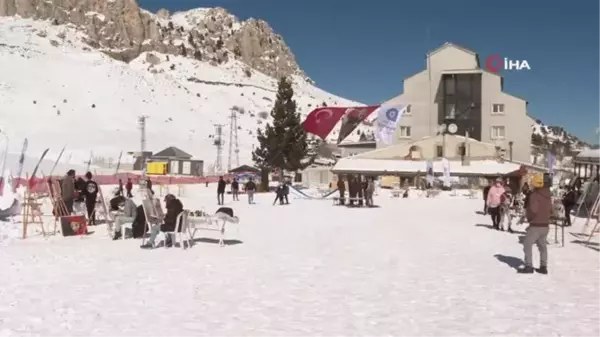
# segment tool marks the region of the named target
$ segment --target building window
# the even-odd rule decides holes
[[[409,126],[400,126],[399,129],[399,138],[410,138],[411,136],[411,127]]]
[[[455,80],[454,76],[450,75],[452,76],[446,76],[444,80],[445,94],[450,96],[455,94]]]
[[[504,104],[492,104],[492,114],[494,114],[499,115],[504,114],[505,108]]]
[[[491,129],[491,137],[489,138],[497,140],[500,139],[505,139],[506,136],[505,131],[505,127],[503,126],[492,126]]]
[[[441,145],[436,145],[436,158],[442,158],[444,155],[443,150],[443,146]]]

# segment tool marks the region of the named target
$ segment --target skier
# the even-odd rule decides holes
[[[488,208],[487,210],[490,215],[492,219],[493,228],[499,230],[500,230],[501,211],[500,207],[502,203],[502,199],[505,192],[505,190],[502,184],[502,178],[497,178],[493,186],[491,186],[486,199],[486,203]]]
[[[246,184],[245,187],[246,192],[248,196],[248,202],[249,204],[253,204],[254,202],[254,194],[256,190],[256,185],[251,177],[249,180]]]
[[[289,198],[288,200],[289,190],[289,186],[290,182],[284,182],[283,186],[282,197],[283,195],[283,200],[281,200],[285,202],[285,204],[289,204]]]
[[[224,203],[224,195],[226,187],[226,183],[223,178],[223,176],[220,176],[219,179],[217,189],[217,193],[218,205],[223,205]]]
[[[61,183],[61,196],[64,203],[66,207],[67,213],[69,213],[65,215],[69,215],[73,213],[73,208],[75,196],[75,186],[74,182],[75,176],[75,170],[72,169],[67,172]]]
[[[235,201],[239,201],[239,184],[236,178],[235,177],[231,183],[231,190],[234,202]]]
[[[275,192],[276,193],[276,197],[273,203],[274,206],[279,200],[280,205],[282,205],[284,204],[283,200],[284,192],[284,188],[282,183],[279,183]]]
[[[132,192],[133,184],[131,178],[128,178],[127,181],[126,186],[125,186],[127,194],[127,198],[131,198],[133,197]]]
[[[530,274],[534,272],[532,257],[532,248],[534,243],[538,246],[540,258],[540,265],[539,269],[535,269],[538,273],[547,274],[548,259],[547,244],[547,238],[549,231],[550,218],[552,211],[552,194],[549,188],[544,185],[544,179],[542,174],[536,174],[532,179],[531,183],[533,190],[530,194],[526,215],[529,225],[526,230],[526,234],[523,245],[525,258],[525,267],[517,271],[522,274]]]
[[[90,225],[96,225],[95,216],[95,209],[98,192],[98,184],[92,180],[92,173],[88,171],[85,175],[86,179],[87,179],[84,191],[86,208]]]

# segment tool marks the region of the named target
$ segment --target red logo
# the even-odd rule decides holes
[[[490,72],[495,73],[499,72],[503,67],[503,61],[501,56],[497,54],[487,56],[485,64],[486,66],[486,70]]]

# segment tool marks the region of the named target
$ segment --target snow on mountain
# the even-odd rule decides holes
[[[147,150],[158,151],[167,146],[176,146],[205,161],[205,167],[215,162],[216,148],[213,144],[216,124],[225,124],[223,137],[225,141],[223,164],[227,164],[229,140],[229,116],[232,109],[238,110],[238,131],[241,165],[250,160],[257,127],[263,126],[273,105],[277,87],[275,79],[252,69],[240,61],[232,60],[216,65],[186,57],[146,51],[129,63],[120,62],[93,48],[84,42],[87,35],[72,25],[57,25],[50,22],[14,17],[0,17],[0,63],[8,66],[0,67],[0,128],[11,140],[10,152],[20,152],[22,139],[29,138],[29,154],[36,153],[47,147],[51,149],[49,157],[57,154],[63,146],[67,144],[67,153],[72,153],[74,162],[85,162],[89,157],[90,149],[97,156],[116,158],[120,151],[139,151],[140,133],[137,122],[137,116],[147,115]],[[342,106],[362,105],[330,94],[312,85],[299,75],[292,75],[298,110],[304,115],[322,104]],[[362,127],[349,138],[357,140]],[[181,18],[193,21],[189,15],[181,14]],[[339,125],[330,137],[336,138]]]

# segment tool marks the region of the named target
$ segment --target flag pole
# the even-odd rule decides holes
[[[432,113],[431,109],[432,99],[432,79],[430,63],[430,53],[428,50],[427,55],[427,67],[428,71],[429,91],[429,100],[427,105],[428,107],[428,113],[429,131],[430,136],[432,133],[431,115]],[[429,24],[427,27],[427,40],[428,48],[430,48],[431,42],[431,30]]]

